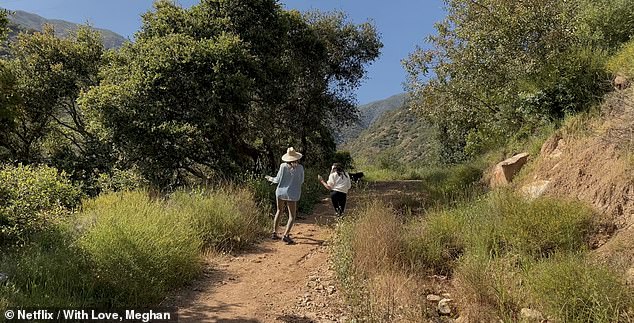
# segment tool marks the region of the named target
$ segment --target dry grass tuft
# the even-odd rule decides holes
[[[354,262],[357,269],[364,273],[378,272],[395,268],[400,266],[402,253],[402,226],[393,209],[380,202],[373,201],[369,203],[366,207],[361,210],[359,220],[354,226],[355,238],[352,242],[352,247],[354,255]]]

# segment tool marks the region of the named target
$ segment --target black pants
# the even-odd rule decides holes
[[[343,215],[344,211],[345,211],[346,200],[347,194],[342,192],[336,191],[331,191],[330,197],[334,208],[336,212],[339,216]]]

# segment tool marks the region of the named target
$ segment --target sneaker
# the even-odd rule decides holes
[[[273,233],[272,234],[271,239],[274,240],[280,240],[280,238],[275,232]]]
[[[289,245],[295,244],[295,243],[288,235],[284,235],[286,236],[283,236],[282,241],[283,241]]]

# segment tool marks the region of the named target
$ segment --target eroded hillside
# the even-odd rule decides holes
[[[546,195],[578,199],[590,204],[599,212],[601,225],[593,242],[597,255],[601,258],[625,269],[634,267],[634,181],[634,90],[631,88],[609,94],[602,105],[600,115],[594,118],[576,117],[568,122],[544,143],[540,154],[526,170],[516,185],[525,189],[531,186],[542,186]]]

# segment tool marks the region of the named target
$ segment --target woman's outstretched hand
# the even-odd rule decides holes
[[[318,180],[321,182],[323,179],[321,175],[318,175]]]
[[[273,177],[269,176],[270,175],[265,175],[265,177],[267,180],[272,182],[273,181]]]

